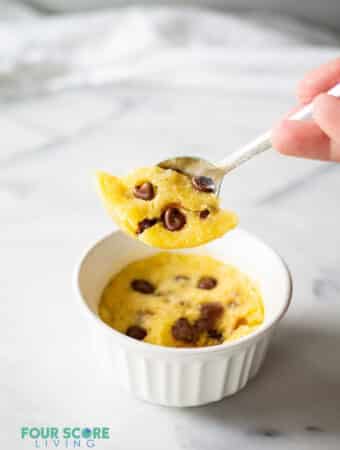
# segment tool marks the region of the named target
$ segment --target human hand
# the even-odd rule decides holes
[[[301,107],[313,100],[313,121],[297,121],[286,119],[282,121],[273,129],[272,136],[272,143],[274,148],[286,155],[297,156],[305,158],[333,161],[340,162],[340,99],[324,93],[323,92],[327,91],[340,81],[340,57],[308,73],[299,84],[297,95]]]

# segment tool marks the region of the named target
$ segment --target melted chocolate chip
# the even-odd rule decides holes
[[[206,303],[201,305],[200,317],[194,322],[193,328],[197,339],[201,333],[207,332],[208,336],[211,338],[218,340],[222,340],[222,334],[215,329],[217,319],[223,314],[224,309],[221,303],[215,302],[210,303]]]
[[[193,343],[196,339],[196,335],[194,327],[192,326],[186,318],[179,318],[173,325],[171,329],[172,334],[174,338],[176,340],[188,343]]]
[[[157,223],[157,219],[156,218],[150,219],[146,219],[148,218],[144,219],[138,223],[137,234],[141,234],[142,233],[147,229],[151,227]]]
[[[163,223],[166,229],[170,231],[177,231],[181,229],[185,226],[186,222],[186,216],[176,207],[168,206],[164,211],[162,218]]]
[[[137,198],[147,201],[151,200],[154,198],[155,194],[153,185],[149,182],[145,182],[140,185],[135,186],[133,192],[134,196]]]
[[[145,280],[141,279],[136,279],[132,281],[131,284],[132,289],[138,292],[145,294],[151,294],[155,291],[155,287],[149,282]]]
[[[206,318],[200,318],[195,321],[194,326],[196,330],[198,333],[202,333],[209,330],[210,326],[209,320]]]
[[[224,308],[222,304],[218,302],[212,302],[210,303],[205,303],[201,305],[201,318],[206,319],[209,321],[209,329],[213,329],[216,320],[220,318],[223,314],[224,310]]]
[[[126,335],[132,338],[139,340],[143,340],[147,334],[147,331],[143,328],[139,326],[135,325],[129,327],[126,332]]]
[[[209,216],[210,212],[208,209],[203,209],[205,210],[200,211],[199,215],[200,219],[205,219]]]
[[[216,189],[214,181],[212,178],[204,176],[194,176],[192,179],[192,184],[195,189],[202,192],[209,193],[214,193]]]
[[[217,284],[217,280],[215,278],[206,276],[205,277],[201,277],[197,285],[198,288],[203,289],[209,290],[215,288]]]
[[[215,329],[210,329],[212,330],[208,330],[208,334],[209,338],[215,339],[220,341],[221,340],[223,336],[222,333],[221,333]]]

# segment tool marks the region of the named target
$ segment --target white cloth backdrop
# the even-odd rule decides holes
[[[169,86],[222,87],[232,84],[237,88],[247,90],[261,76],[261,86],[279,90],[286,89],[291,77],[299,68],[320,62],[336,55],[338,51],[338,37],[326,31],[299,22],[292,18],[271,14],[261,16],[250,13],[238,15],[217,13],[203,9],[158,7],[154,8],[133,7],[93,13],[83,13],[60,16],[44,16],[12,2],[0,2],[0,96],[9,97],[56,90],[75,85],[127,82],[151,83]]]

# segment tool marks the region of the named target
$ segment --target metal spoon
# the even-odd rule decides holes
[[[160,162],[158,166],[165,169],[172,169],[186,174],[191,177],[207,177],[202,180],[206,189],[216,192],[219,195],[222,182],[225,175],[245,162],[268,149],[272,148],[271,137],[271,129],[241,148],[232,153],[219,163],[215,164],[203,159],[195,157],[176,157]],[[313,106],[311,102],[289,118],[292,120],[302,120],[312,118],[312,110]],[[328,91],[327,93],[336,97],[340,97],[340,83]]]

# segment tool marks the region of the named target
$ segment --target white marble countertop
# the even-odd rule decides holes
[[[113,228],[93,190],[92,175],[100,167],[118,174],[136,166],[151,164],[171,155],[194,154],[217,159],[262,131],[292,105],[294,85],[306,70],[336,53],[332,47],[314,47],[298,50],[293,46],[291,64],[277,64],[281,58],[265,58],[259,49],[258,56],[226,62],[233,70],[222,84],[224,67],[214,60],[214,49],[209,53],[216,81],[211,76],[208,83],[172,83],[172,78],[183,74],[181,64],[161,82],[147,79],[121,80],[101,86],[74,89],[53,94],[3,100],[0,107],[1,150],[0,155],[0,272],[1,449],[33,448],[33,443],[20,440],[21,426],[110,426],[111,440],[97,443],[97,448],[121,450],[218,450],[231,449],[338,450],[340,435],[340,244],[339,222],[340,165],[285,158],[273,152],[263,155],[229,176],[223,187],[223,201],[238,212],[241,226],[257,234],[277,249],[287,261],[293,273],[295,289],[293,303],[277,335],[262,372],[244,391],[217,404],[193,409],[170,409],[144,404],[122,391],[100,366],[100,350],[93,352],[86,326],[80,316],[71,286],[72,272],[79,254],[87,244]],[[195,69],[204,72],[208,59]]]

